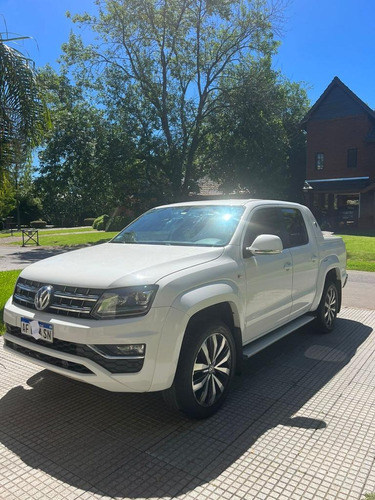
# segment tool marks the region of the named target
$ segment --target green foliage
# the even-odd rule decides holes
[[[130,223],[133,219],[133,217],[119,215],[110,218],[105,228],[105,231],[120,231]]]
[[[97,218],[85,218],[83,222],[83,225],[86,226],[93,226],[93,224],[96,219]]]
[[[28,193],[23,192],[19,194],[18,201],[18,210],[14,209],[10,214],[16,221],[18,212],[20,219],[20,224],[25,225],[29,225],[31,221],[35,220],[39,220],[43,215],[42,204],[40,198],[34,197],[32,192]]]
[[[8,169],[11,165],[24,163],[31,152],[32,148],[39,144],[49,126],[49,115],[42,96],[42,92],[37,80],[36,72],[32,61],[10,46],[12,39],[6,39],[0,33],[0,169]]]
[[[18,277],[21,271],[19,269],[14,271],[6,271],[0,272],[0,334],[5,333],[5,327],[3,321],[3,311],[5,304],[10,296],[11,296],[14,290],[15,284]]]
[[[5,171],[0,171],[0,219],[7,217],[16,205],[15,189],[12,183],[9,178],[9,174]]]
[[[142,178],[141,169],[136,168],[134,147],[123,128],[109,120],[103,109],[98,109],[85,99],[81,87],[72,84],[64,74],[57,75],[52,69],[47,67],[40,75],[44,87],[48,89],[47,97],[51,110],[53,128],[46,139],[44,148],[39,152],[40,168],[36,184],[43,201],[46,217],[54,223],[61,225],[77,224],[94,213],[102,213],[111,210],[128,196],[143,190],[140,186]]]
[[[14,40],[6,38],[0,33],[0,216],[7,216],[15,207],[17,224],[21,224],[21,202],[26,199],[23,184],[28,167],[28,161],[31,156],[32,149],[41,143],[46,132],[50,126],[49,114],[43,98],[43,93],[38,81],[33,62],[21,53],[10,46]]]
[[[223,184],[225,191],[230,192],[244,190],[254,197],[295,198],[296,193],[301,193],[304,179],[304,154],[305,140],[300,128],[300,122],[307,110],[308,104],[306,93],[300,85],[291,83],[271,68],[271,58],[265,58],[257,62],[251,61],[237,68],[231,78],[223,83],[228,89],[222,109],[211,118],[207,128],[207,148],[201,151],[202,171]],[[239,82],[237,88],[232,88],[232,80]]]
[[[255,59],[264,54],[270,55],[275,51],[277,44],[272,37],[282,13],[282,1],[270,7],[265,0],[245,3],[239,0],[203,2],[199,0],[151,0],[147,2],[110,0],[98,0],[99,13],[97,17],[84,14],[73,18],[79,25],[95,31],[98,42],[86,47],[77,35],[72,34],[68,43],[64,45],[64,60],[67,65],[75,67],[75,78],[98,96],[107,108],[112,119],[118,121],[137,147],[137,180],[157,197],[183,197],[187,195],[198,174],[196,167],[198,151],[205,139],[207,119],[228,106],[225,98],[228,89],[221,84],[242,61],[251,55]],[[134,162],[127,166],[132,171]]]
[[[42,220],[35,220],[30,222],[30,226],[33,228],[39,229],[40,228],[45,228],[47,224],[47,222]]]
[[[93,226],[92,224],[93,229],[96,229],[100,231],[103,230],[105,230],[107,223],[109,219],[109,215],[105,214],[101,216],[100,216],[94,220]]]

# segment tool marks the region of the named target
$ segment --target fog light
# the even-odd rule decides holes
[[[111,345],[89,345],[89,347],[97,353],[106,358],[143,358],[145,354],[145,344],[127,344],[115,345],[109,344]]]

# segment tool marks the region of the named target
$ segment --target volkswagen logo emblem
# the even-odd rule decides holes
[[[46,309],[49,305],[52,297],[53,292],[53,288],[51,285],[41,287],[37,292],[34,299],[34,304],[37,310],[41,311]]]

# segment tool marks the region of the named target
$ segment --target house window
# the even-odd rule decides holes
[[[357,168],[357,148],[347,149],[347,167],[350,168]]]
[[[316,170],[323,170],[324,166],[324,153],[316,153],[315,156],[315,166]]]

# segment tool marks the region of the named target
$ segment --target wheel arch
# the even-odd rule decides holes
[[[339,297],[338,312],[339,312],[341,308],[342,298],[342,277],[340,268],[338,260],[330,262],[325,268],[321,268],[317,281],[317,290],[315,298],[313,303],[311,307],[311,311],[316,311],[320,303],[323,294],[324,288],[328,280],[330,280],[336,283],[338,290]]]
[[[236,348],[236,373],[240,373],[242,365],[242,332],[239,323],[239,315],[234,303],[227,302],[221,302],[202,309],[196,312],[190,319],[187,325],[184,337],[189,334],[189,330],[193,329],[197,326],[212,321],[220,321],[226,324],[227,327],[231,330]],[[180,355],[181,353],[182,347],[180,350]]]
[[[325,275],[319,280],[320,284],[319,289],[318,287],[319,292],[316,297],[314,303],[315,307],[311,310],[316,310],[320,303],[324,290],[326,283],[330,281],[334,282],[337,286],[338,292],[338,313],[341,309],[342,299],[342,292],[341,273],[339,267],[332,267],[326,271]]]
[[[236,372],[241,371],[242,349],[241,306],[238,298],[239,294],[234,283],[229,283],[224,281],[206,285],[198,288],[185,291],[178,296],[170,308],[160,338],[157,356],[157,360],[151,390],[163,390],[171,386],[175,376],[184,340],[194,324],[212,319],[221,320],[230,328],[236,346]]]

